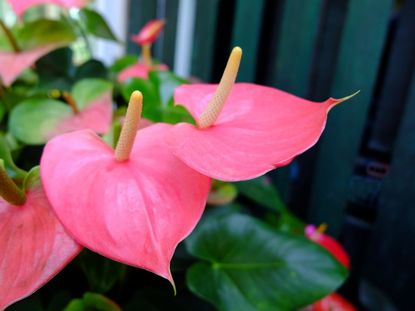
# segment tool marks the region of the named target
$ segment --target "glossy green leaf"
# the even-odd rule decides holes
[[[66,44],[71,42],[75,40],[76,36],[73,27],[68,23],[60,21],[43,19],[39,19],[29,23],[25,23],[23,27],[19,28],[16,32],[16,39],[20,47],[24,50],[30,49],[49,44]]]
[[[110,68],[110,71],[117,73],[121,72],[122,70],[138,62],[138,57],[135,55],[127,55],[118,59],[114,62]]]
[[[264,176],[261,177],[245,181],[235,183],[236,186],[240,194],[248,198],[254,202],[263,206],[271,210],[276,211],[283,213],[286,212],[286,208],[277,190],[268,177]]]
[[[187,275],[187,284],[191,291],[215,305],[220,310],[225,311],[229,310],[254,311],[268,310],[283,311],[291,311],[316,301],[339,287],[347,276],[347,270],[319,246],[302,237],[276,231],[263,223],[249,216],[237,215],[213,218],[203,221],[186,241],[186,245],[190,253],[202,261],[191,266]]]
[[[76,299],[72,300],[64,310],[65,311],[85,311],[89,310],[100,311],[121,311],[121,308],[114,302],[108,298],[102,295],[94,293],[85,293],[81,299]]]
[[[160,100],[156,89],[151,81],[138,78],[131,78],[126,81],[122,86],[122,94],[125,100],[128,102],[133,91],[138,90],[143,93],[143,112],[142,116],[153,121],[162,121],[162,111],[160,105]]]
[[[74,85],[72,89],[71,94],[75,101],[79,109],[83,109],[92,101],[104,93],[112,90],[112,85],[110,82],[100,79],[83,79],[78,82]]]
[[[91,34],[97,37],[117,41],[117,39],[111,30],[104,18],[100,14],[95,11],[88,9],[84,8],[79,11],[80,22],[83,27]]]
[[[91,290],[95,292],[101,293],[105,293],[109,291],[116,283],[118,281],[124,277],[126,266],[120,263],[111,260],[89,251],[84,250],[79,257],[82,269],[88,281]]]
[[[9,129],[14,137],[27,144],[42,144],[47,141],[62,119],[71,116],[72,112],[71,108],[62,102],[55,100],[43,98],[35,98],[24,101],[15,107],[10,114],[9,123]]]
[[[107,70],[103,63],[97,60],[93,59],[91,59],[84,63],[80,66],[76,68],[75,76],[75,80],[77,80],[87,78],[100,78],[104,79],[107,78]]]

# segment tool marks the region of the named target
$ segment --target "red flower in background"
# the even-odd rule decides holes
[[[16,14],[16,15],[20,16],[28,9],[34,6],[40,5],[43,4],[52,4],[66,8],[70,8],[74,7],[79,8],[85,6],[88,2],[90,0],[6,0],[9,2],[13,9]]]

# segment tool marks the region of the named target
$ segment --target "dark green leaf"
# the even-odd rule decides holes
[[[103,63],[97,60],[93,59],[91,59],[86,62],[77,68],[75,74],[75,80],[77,80],[85,78],[103,78],[103,79],[107,78],[107,70]]]
[[[84,8],[79,11],[80,22],[83,27],[91,34],[98,37],[115,41],[117,41],[117,39],[111,30],[104,18],[99,14],[95,11],[88,9]]]
[[[82,269],[88,281],[90,288],[94,291],[100,293],[106,293],[114,286],[116,282],[123,278],[125,271],[125,266],[120,263],[111,260],[89,251],[85,250],[79,257]]]
[[[272,210],[277,211],[283,213],[287,211],[285,205],[281,199],[279,194],[276,188],[266,176],[246,181],[239,182],[235,184],[239,191],[241,195],[245,196],[254,202]]]
[[[202,222],[186,241],[189,252],[203,261],[195,264],[188,270],[187,283],[191,291],[214,304],[220,310],[262,311],[260,310],[291,311],[316,301],[339,287],[347,276],[347,270],[322,248],[304,238],[276,231],[251,217],[239,215],[231,215],[224,217],[212,219]]]
[[[89,311],[87,310],[94,311],[121,311],[121,308],[114,302],[108,298],[102,295],[93,293],[85,293],[82,299],[76,299],[72,300],[69,304],[63,311]]]
[[[4,115],[6,111],[6,107],[2,100],[0,100],[0,124],[3,119]]]

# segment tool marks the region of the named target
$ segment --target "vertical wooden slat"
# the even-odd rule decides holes
[[[319,25],[323,1],[317,0],[310,0],[306,1],[300,0],[291,0],[285,2],[281,30],[278,45],[273,77],[271,82],[275,86],[279,88],[303,97],[307,96],[310,80],[310,72]]]
[[[256,70],[259,44],[265,0],[259,0],[255,1],[247,0],[237,0],[236,3],[232,39],[232,46],[240,46],[243,50],[243,58],[238,75],[238,81],[250,82],[254,82],[256,74]]]
[[[214,63],[215,50],[216,30],[219,0],[197,0],[196,16],[196,20],[194,38],[194,44],[192,60],[192,65],[191,74],[208,82],[211,81]]]
[[[174,56],[176,37],[177,23],[177,19],[179,0],[166,0],[166,26],[164,30],[162,51],[161,60],[171,68],[173,68],[174,62]]]
[[[333,235],[339,232],[342,221],[349,183],[365,122],[367,112],[375,84],[377,73],[386,36],[393,0],[379,0],[375,2],[368,0],[350,0],[339,52],[332,90],[332,97],[342,97],[360,89],[360,94],[355,98],[334,109],[330,113],[325,132],[321,140],[311,198],[311,219],[315,222],[329,221],[330,225],[329,230]]]
[[[129,7],[129,20],[128,31],[126,41],[128,42],[127,49],[128,53],[136,54],[140,53],[140,49],[136,44],[132,42],[129,38],[131,34],[135,34],[150,20],[156,18],[157,10],[157,1],[153,0],[130,0]]]
[[[415,171],[414,167],[415,151],[415,66],[412,66],[412,79],[411,88],[403,115],[393,153],[390,173],[385,179],[379,199],[379,211],[372,235],[373,237],[367,262],[368,274],[371,281],[388,293],[396,304],[399,310],[414,310],[413,289],[413,281],[415,277],[413,266],[415,255],[415,208]]]
[[[301,1],[303,0],[291,0],[284,2],[282,16],[282,22],[280,30],[279,37],[276,42],[277,48],[275,57],[276,58],[270,83],[271,85],[303,97],[307,96],[309,90],[311,65],[312,63],[323,5],[323,1],[317,0]],[[284,201],[288,201],[290,194],[290,176],[291,166],[278,169],[274,174],[274,179]]]

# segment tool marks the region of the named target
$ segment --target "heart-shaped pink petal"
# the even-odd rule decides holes
[[[119,82],[123,82],[127,80],[129,78],[137,78],[148,79],[148,76],[149,72],[153,70],[164,71],[168,70],[168,66],[164,64],[158,64],[150,66],[146,65],[142,63],[138,63],[124,69],[120,72],[118,76],[118,80]]]
[[[233,87],[224,107],[215,123],[207,129],[200,129],[188,123],[180,123],[173,128],[168,137],[168,141],[172,146],[174,154],[195,170],[219,180],[234,181],[250,179],[261,175],[273,169],[287,164],[296,156],[308,149],[316,143],[325,126],[328,112],[339,101],[330,99],[322,103],[312,102],[273,88],[245,83],[237,83]],[[195,84],[179,86],[175,92],[175,102],[186,107],[197,121],[216,89],[218,85]]]
[[[75,7],[78,8],[85,6],[87,4],[88,0],[8,0],[16,14],[16,15],[21,16],[25,11],[31,7],[38,5],[45,4],[55,4],[55,5],[67,8]]]
[[[17,52],[0,52],[0,76],[5,86],[10,86],[15,80],[24,70],[28,68],[38,59],[44,55],[55,49],[58,45],[54,44],[50,44],[44,46],[16,53]]]
[[[169,267],[169,263],[177,244],[192,231],[202,214],[210,187],[210,179],[189,168],[173,155],[163,140],[165,133],[172,127],[166,124],[157,124],[138,131],[129,160],[120,162],[115,159],[114,151],[90,130],[73,132],[56,137],[46,145],[41,161],[41,175],[44,182],[47,195],[58,217],[66,228],[80,244],[109,258],[151,271],[173,282]]]
[[[21,206],[10,205],[0,197],[0,311],[11,304],[28,296],[45,284],[71,261],[79,253],[80,248],[66,232],[55,216],[39,182],[27,190],[27,202]]]

